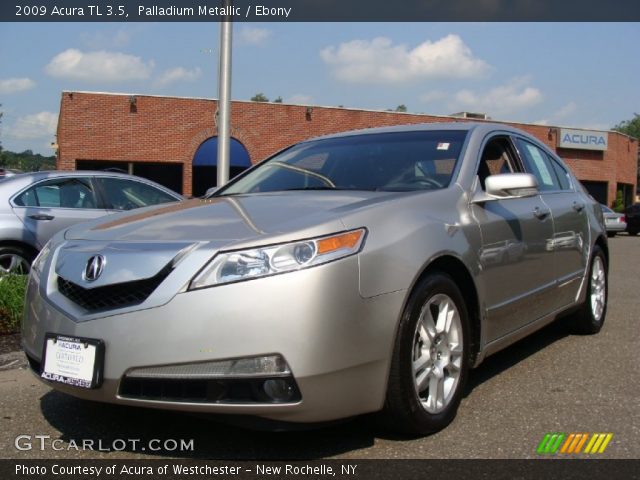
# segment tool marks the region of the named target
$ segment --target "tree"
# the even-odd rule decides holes
[[[277,98],[273,100],[273,103],[283,103],[283,100],[281,96],[278,96]]]
[[[256,102],[269,102],[269,99],[262,93],[260,92],[256,94],[249,100]]]
[[[634,112],[634,118],[632,119],[623,121],[613,127],[613,130],[617,131],[624,134],[640,139],[640,114]],[[640,185],[640,149],[639,147],[638,158],[638,170],[637,185]]]
[[[55,156],[46,157],[39,154],[35,154],[30,150],[26,150],[20,153],[5,150],[0,153],[0,166],[7,168],[12,168],[27,172],[31,171],[48,170],[53,170],[56,166],[56,160]]]
[[[395,110],[397,112],[407,112],[407,108],[406,105],[402,104],[400,105],[398,105]]]
[[[640,114],[634,112],[634,118],[629,120],[625,120],[613,127],[613,130],[617,131],[630,136],[640,139]]]
[[[622,190],[618,190],[616,193],[616,198],[611,207],[614,211],[620,213],[624,212],[625,207]]]

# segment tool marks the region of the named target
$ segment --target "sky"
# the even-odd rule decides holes
[[[461,111],[483,112],[493,119],[605,130],[640,111],[640,64],[637,53],[640,37],[640,23],[235,23],[233,29],[232,100],[248,100],[259,91],[272,100],[280,96],[287,103],[384,110],[405,104],[409,112],[445,115]],[[64,90],[110,92],[217,98],[218,23],[0,23],[0,111],[5,112],[0,127],[0,141],[4,149],[20,152],[27,149],[52,156],[61,94]]]

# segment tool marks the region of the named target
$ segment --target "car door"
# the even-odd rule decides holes
[[[480,227],[482,243],[479,253],[480,273],[485,290],[486,341],[493,341],[539,318],[549,309],[551,291],[554,282],[552,253],[546,247],[553,234],[553,229],[550,211],[539,195],[523,198],[497,199],[471,205],[472,212]],[[496,136],[485,142],[479,162],[476,189],[484,189],[484,182],[489,175],[522,171],[521,165],[509,136]]]
[[[106,214],[106,210],[99,207],[94,186],[90,177],[70,177],[66,176],[39,182],[22,191],[12,199],[12,207],[15,214],[21,219],[27,230],[35,236],[38,247],[42,248],[47,241],[57,232],[77,223],[93,219]]]
[[[175,202],[179,200],[177,193],[173,195],[168,192],[147,183],[128,178],[116,177],[97,177],[96,179],[105,201],[106,208],[111,212],[116,212],[171,202]]]
[[[585,200],[582,193],[573,188],[571,177],[565,167],[546,150],[518,136],[516,143],[527,172],[534,174],[538,178],[540,193],[543,201],[551,211],[554,228],[553,238],[548,247],[554,254],[554,269],[558,284],[554,307],[561,308],[574,303],[589,260],[590,233]]]

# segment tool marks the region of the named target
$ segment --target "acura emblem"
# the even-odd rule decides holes
[[[89,259],[85,268],[84,275],[85,280],[90,281],[94,281],[98,279],[101,275],[105,266],[106,262],[105,258],[101,255],[94,255]]]

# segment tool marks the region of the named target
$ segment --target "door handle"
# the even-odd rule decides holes
[[[549,215],[549,211],[544,211],[539,207],[535,207],[533,211],[534,216],[538,219],[540,220],[544,220]]]
[[[34,220],[43,221],[47,221],[52,220],[56,217],[50,215],[44,214],[32,214],[34,215],[29,215],[28,217]]]
[[[573,202],[573,209],[577,212],[579,213],[580,212],[584,209],[585,205],[581,203],[575,202]]]

